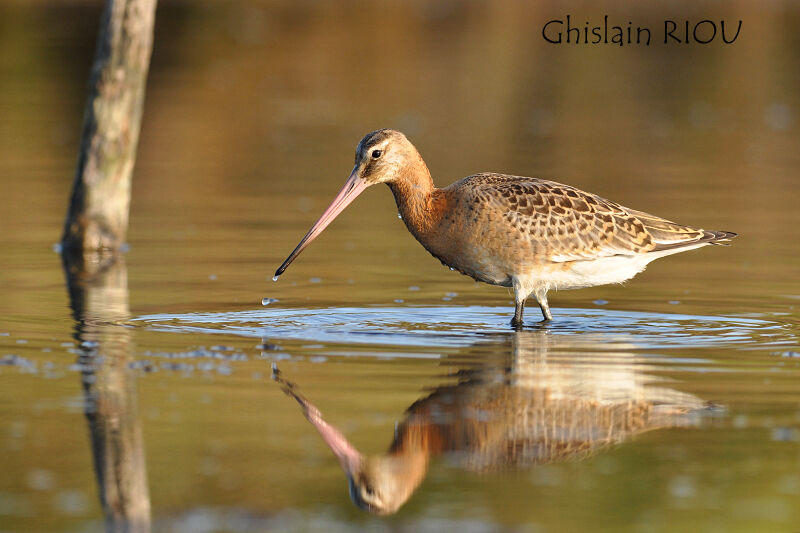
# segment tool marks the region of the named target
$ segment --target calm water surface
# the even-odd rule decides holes
[[[103,531],[103,500],[151,520],[142,527],[164,532],[281,531],[790,531],[800,529],[800,246],[797,211],[800,202],[800,53],[794,33],[800,14],[791,4],[760,9],[675,3],[670,13],[617,6],[610,15],[654,25],[668,16],[744,19],[741,41],[728,47],[546,48],[539,37],[542,22],[564,14],[557,5],[487,3],[369,6],[163,2],[161,6],[133,195],[128,254],[88,268],[95,273],[68,290],[60,256],[53,251],[67,203],[99,5],[0,2],[0,221],[0,531]],[[554,322],[542,327],[533,307],[522,332],[508,329],[513,297],[505,289],[480,285],[441,266],[406,231],[387,190],[369,190],[273,284],[270,276],[335,194],[351,168],[354,146],[365,132],[385,125],[404,130],[422,152],[439,186],[484,169],[554,178],[680,222],[741,233],[731,247],[710,247],[660,260],[628,284],[551,294]],[[375,517],[352,504],[346,476],[318,430],[341,436],[365,457],[391,515]],[[603,8],[588,4],[575,16],[602,20]]]

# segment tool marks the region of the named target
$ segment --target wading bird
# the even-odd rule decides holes
[[[403,133],[388,128],[368,133],[357,146],[354,168],[343,187],[331,204],[275,273],[275,281],[299,254],[367,187],[385,182],[393,193],[399,212],[409,231],[430,253],[448,267],[485,283],[514,288],[515,312],[511,324],[521,328],[525,301],[531,294],[537,300],[545,320],[553,319],[546,299],[549,290],[582,288],[626,281],[642,271],[649,262],[661,257],[711,244],[723,243],[737,235],[731,232],[706,230],[678,224],[659,217],[631,209],[574,187],[543,179],[488,173],[472,175],[443,188],[436,188],[424,160]]]

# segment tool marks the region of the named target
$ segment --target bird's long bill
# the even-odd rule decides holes
[[[341,467],[350,478],[360,466],[362,462],[362,455],[346,438],[339,430],[325,421],[317,407],[310,402],[301,395],[297,393],[289,386],[284,386],[284,391],[295,399],[302,407],[306,418],[315,428],[328,446],[336,456],[339,461]]]
[[[308,417],[308,420],[312,423],[328,446],[336,456],[342,469],[348,477],[352,477],[360,467],[362,462],[362,455],[346,438],[339,430],[329,424],[320,417]]]
[[[272,378],[280,384],[283,392],[295,400],[301,407],[306,418],[319,433],[325,442],[337,457],[343,470],[350,478],[362,462],[362,456],[340,431],[326,422],[318,408],[298,392],[294,384],[285,380],[273,362],[273,373]]]
[[[345,183],[343,187],[326,210],[287,258],[275,272],[275,276],[280,276],[292,262],[338,215],[367,187],[367,183],[358,176],[355,168]]]

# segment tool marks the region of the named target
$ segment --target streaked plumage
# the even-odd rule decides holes
[[[409,230],[424,247],[444,264],[477,280],[515,289],[516,310],[512,325],[521,326],[525,299],[532,295],[537,299],[545,319],[551,319],[546,295],[549,290],[579,288],[625,281],[644,269],[649,262],[663,256],[729,240],[736,233],[698,229],[625,207],[601,197],[564,184],[540,179],[491,173],[473,175],[440,189],[434,186],[428,168],[415,148],[402,133],[384,128],[366,135],[358,145],[355,166],[345,186],[328,209],[276,272],[278,277],[302,250],[366,187],[378,183],[386,183],[393,192],[400,214]]]

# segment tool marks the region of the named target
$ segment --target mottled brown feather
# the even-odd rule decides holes
[[[656,216],[630,209],[601,197],[564,184],[541,179],[490,173],[483,173],[464,178],[443,190],[460,198],[468,204],[485,211],[490,218],[504,221],[509,233],[516,234],[532,242],[541,255],[540,259],[555,262],[588,260],[616,255],[632,255],[729,238],[736,235],[725,232],[711,232],[674,223]]]

